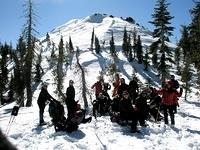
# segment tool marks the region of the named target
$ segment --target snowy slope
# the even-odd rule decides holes
[[[151,121],[147,121],[148,127],[144,128],[139,127],[141,130],[142,134],[136,134],[130,133],[130,126],[119,126],[118,124],[110,122],[109,116],[98,117],[96,121],[93,117],[92,123],[82,124],[80,125],[78,131],[68,134],[64,132],[55,133],[53,126],[49,124],[49,125],[41,127],[38,126],[38,122],[39,110],[36,102],[40,91],[40,85],[35,87],[33,98],[33,106],[29,108],[20,108],[18,115],[12,123],[8,135],[9,140],[20,150],[77,150],[81,149],[90,150],[126,150],[139,149],[174,150],[196,150],[200,149],[200,130],[199,126],[200,116],[200,105],[199,96],[194,88],[190,94],[190,98],[189,101],[184,101],[182,96],[180,99],[180,106],[178,109],[178,113],[175,115],[176,123],[175,127],[167,126],[162,122],[159,124]],[[100,14],[95,14],[82,19],[77,19],[70,21],[65,24],[54,29],[49,33],[51,40],[58,44],[61,34],[66,42],[71,35],[72,41],[74,45],[79,47],[81,52],[79,57],[81,65],[85,66],[86,72],[86,78],[88,89],[95,82],[100,70],[106,73],[106,67],[112,60],[109,53],[109,42],[111,35],[111,31],[114,31],[115,43],[118,53],[119,60],[117,64],[120,71],[120,76],[125,78],[127,84],[131,78],[133,67],[137,72],[136,74],[142,83],[145,83],[147,78],[151,78],[154,82],[154,86],[158,88],[160,84],[159,78],[151,67],[148,72],[144,72],[143,65],[139,65],[135,61],[130,64],[121,52],[120,53],[124,27],[125,25],[128,31],[130,31],[135,27],[138,31],[144,44],[148,45],[154,40],[151,36],[148,31],[136,25],[123,20],[123,19]],[[80,92],[80,74],[75,74],[76,59],[74,55],[72,61],[72,65],[66,69],[66,77],[64,83],[64,89],[68,88],[68,82],[71,78],[75,81],[76,95],[76,100],[80,100],[81,105],[84,106]],[[50,84],[48,88],[49,93],[56,98],[54,82],[52,78],[52,71],[47,62],[51,52],[44,48],[42,67],[44,68],[45,74],[42,79],[49,82]],[[94,26],[95,33],[101,41],[106,41],[105,47],[102,53],[99,56],[89,51],[92,29]],[[0,127],[5,134],[9,123],[11,110],[15,104],[13,103],[0,108]],[[48,106],[46,106],[44,117],[45,121],[50,122],[51,119],[48,113]],[[106,81],[110,81],[110,77],[105,74],[104,77]],[[90,108],[91,106],[89,95],[87,95]],[[174,72],[174,66],[172,66],[171,71]],[[93,91],[90,91],[93,98],[94,96]],[[42,43],[45,48],[47,43]],[[181,77],[175,76],[179,79]],[[65,111],[67,115],[66,106]]]

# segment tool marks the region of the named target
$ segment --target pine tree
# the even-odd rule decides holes
[[[167,10],[169,5],[171,4],[165,2],[168,0],[157,0],[157,2],[155,6],[157,6],[154,9],[154,14],[152,14],[152,18],[155,20],[149,22],[152,23],[156,28],[153,33],[153,37],[160,37],[158,38],[162,41],[161,42],[165,41],[169,41],[169,36],[172,36],[172,33],[174,29],[175,28],[168,25],[172,24],[170,22],[170,20],[174,18],[175,17],[170,16],[170,12]]]
[[[192,62],[194,62],[196,67],[197,67],[198,70],[200,70],[200,2],[196,1],[193,2],[195,2],[195,6],[190,12],[192,17],[192,21],[189,27],[190,31],[191,46],[192,56]]]
[[[0,63],[1,71],[1,75],[3,79],[4,82],[6,83],[8,80],[8,71],[7,67],[8,59],[8,55],[11,48],[11,46],[9,46],[6,42],[5,44],[1,46],[1,52],[0,50],[1,58],[1,65]]]
[[[149,61],[148,48],[146,45],[145,49],[146,49],[144,58],[143,62],[144,64],[144,70],[147,71],[148,71]]]
[[[25,84],[27,97],[27,101],[26,106],[29,107],[32,105],[32,84],[31,86],[32,80],[32,75],[31,70],[32,72],[32,66],[34,55],[34,48],[35,42],[36,40],[35,35],[37,32],[35,29],[35,17],[36,15],[34,10],[34,6],[32,2],[32,0],[28,0],[25,6],[26,7],[25,14],[26,22],[24,28],[23,35],[23,39],[24,37],[27,46],[26,47],[26,51],[25,68]]]
[[[64,48],[63,37],[61,37],[58,47],[58,52],[59,52],[58,56],[58,60],[56,73],[57,77],[56,80],[57,78],[57,86],[58,96],[64,100],[64,96],[65,97],[62,91],[63,91],[63,80],[64,74],[63,70],[64,54]]]
[[[128,53],[129,51],[128,56],[128,61],[131,62],[133,61],[132,46],[131,45],[131,38],[129,34],[128,41],[128,50],[129,48]]]
[[[36,82],[40,82],[41,81],[41,77],[43,72],[43,70],[41,66],[42,58],[42,48],[41,46],[40,54],[38,56],[35,68],[36,69],[36,73],[35,80]]]
[[[127,55],[128,57],[128,37],[126,27],[124,29],[123,41],[122,46],[122,50],[126,57]]]
[[[181,73],[180,63],[181,57],[180,58],[181,55],[180,48],[178,45],[175,49],[175,56],[174,54],[176,66],[177,70],[177,74],[180,75]]]
[[[158,41],[154,42],[150,45],[150,49],[149,54],[152,54],[151,60],[153,65],[156,67],[157,67],[158,61],[158,53],[157,53],[160,41],[159,39]]]
[[[190,57],[186,57],[186,59],[182,73],[182,78],[181,79],[184,83],[183,87],[185,90],[185,97],[184,95],[185,99],[186,101],[187,99],[188,92],[190,92],[190,88],[191,86],[190,82],[192,77],[191,68],[190,63],[191,65],[190,61]]]
[[[26,43],[24,42],[22,37],[20,37],[17,44],[16,49],[17,50],[13,53],[14,63],[15,63],[14,68],[14,91],[16,94],[16,98],[19,100],[16,102],[22,106],[24,106],[24,98],[25,82],[25,67],[24,67],[26,48]]]
[[[72,43],[71,36],[69,36],[69,52],[72,53],[74,52],[73,44]]]
[[[79,61],[80,50],[77,46],[76,55],[77,64],[79,71],[80,69],[81,75],[81,92],[84,103],[84,109],[88,108],[88,104],[87,97],[86,95],[88,91],[86,83],[86,78],[84,77],[86,77],[85,73],[85,69],[84,66],[81,65]]]
[[[46,37],[47,47],[49,48],[51,46],[51,42],[50,37],[47,31]]]
[[[182,26],[181,35],[181,37],[179,41],[178,46],[182,48],[183,54],[183,61],[185,61],[185,59],[187,56],[186,55],[188,52],[191,53],[191,49],[190,46],[191,48],[190,41],[189,32],[189,28],[186,26]]]
[[[167,71],[167,66],[165,61],[169,61],[172,62],[172,60],[170,58],[172,55],[169,48],[165,43],[165,41],[170,41],[168,37],[172,36],[172,32],[174,29],[174,27],[171,27],[170,24],[170,20],[174,18],[175,17],[170,16],[170,12],[167,10],[169,5],[170,4],[165,1],[167,0],[157,0],[156,6],[154,9],[154,14],[152,14],[153,21],[149,22],[152,23],[156,28],[154,29],[153,36],[158,38],[158,40],[154,46],[154,50],[153,48],[154,54],[156,50],[155,49],[158,45],[160,50],[161,55],[159,67],[158,66],[159,71],[161,74],[162,78],[162,82],[166,81],[165,80],[166,75]]]
[[[112,34],[110,42],[110,50],[111,56],[116,56],[116,52],[114,40],[113,32],[112,30]]]
[[[138,38],[136,46],[137,48],[137,53],[136,51],[137,55],[138,62],[140,65],[143,61],[143,54],[142,45],[140,37],[140,35],[138,35]]]
[[[137,41],[137,33],[136,28],[134,28],[133,33],[133,53],[134,53],[133,57],[135,60],[136,55],[136,51],[137,51],[136,47]]]
[[[94,38],[95,36],[94,31],[94,27],[92,32],[91,39],[91,45],[90,48],[92,52],[93,50]]]
[[[96,35],[95,37],[95,51],[98,55],[99,54],[101,50],[98,38],[97,37]]]

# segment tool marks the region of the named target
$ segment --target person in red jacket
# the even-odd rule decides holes
[[[182,94],[183,90],[184,89],[180,88],[180,92],[179,92],[173,88],[172,82],[168,81],[165,83],[165,87],[159,90],[156,90],[156,92],[160,95],[162,95],[162,102],[164,114],[164,120],[165,124],[168,124],[168,113],[169,113],[171,120],[171,124],[174,125],[175,125],[174,111],[175,111],[174,109],[178,102],[177,101],[177,97],[180,97]]]
[[[112,97],[114,97],[118,95],[118,89],[120,85],[121,81],[119,80],[121,80],[119,74],[117,74],[119,73],[115,74],[115,80],[112,85],[113,85]]]
[[[103,93],[103,85],[104,81],[102,77],[99,76],[98,79],[98,81],[94,83],[91,87],[91,89],[94,89],[95,90],[95,94],[96,98],[97,99],[100,93]]]

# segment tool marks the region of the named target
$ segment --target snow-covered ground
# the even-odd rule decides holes
[[[198,95],[196,90],[194,87],[189,95],[188,101],[184,101],[183,96],[180,99],[180,107],[178,107],[178,112],[175,116],[175,126],[166,125],[162,122],[160,123],[156,123],[152,121],[147,121],[148,126],[146,128],[138,126],[142,133],[130,133],[130,126],[122,126],[111,122],[109,116],[104,116],[94,119],[89,123],[79,125],[79,130],[71,133],[61,132],[55,132],[54,128],[51,124],[51,119],[48,113],[48,104],[46,107],[44,115],[44,119],[48,122],[48,125],[42,126],[38,126],[39,110],[37,104],[37,100],[40,90],[40,84],[34,92],[33,99],[33,106],[27,108],[21,107],[18,115],[14,118],[13,122],[9,123],[12,109],[15,103],[0,107],[0,128],[5,134],[7,129],[9,129],[7,136],[10,141],[20,150],[78,150],[82,149],[89,150],[131,150],[136,149],[141,150],[145,149],[152,150],[200,150],[200,130],[199,126],[200,120],[200,95]],[[79,58],[81,64],[86,68],[86,79],[89,88],[95,82],[100,70],[101,71],[106,72],[106,67],[111,61],[109,53],[109,45],[107,44],[101,55],[92,54],[88,49],[90,42],[92,28],[94,25],[96,33],[101,33],[101,40],[111,38],[107,31],[115,30],[114,34],[119,58],[117,64],[120,71],[120,76],[125,78],[127,84],[129,83],[133,70],[133,66],[139,80],[143,83],[150,77],[155,87],[159,88],[160,84],[159,79],[151,67],[147,73],[143,69],[143,65],[140,65],[135,62],[129,63],[120,50],[121,43],[118,42],[122,40],[123,34],[124,22],[118,18],[110,18],[103,15],[95,18],[91,16],[81,20],[74,20],[56,29],[50,33],[51,40],[52,40],[58,43],[60,38],[60,33],[66,37],[70,34],[74,40],[75,46],[79,46],[81,52]],[[79,100],[83,107],[83,103],[79,88],[81,83],[79,78],[80,74],[75,74],[76,59],[74,55],[72,61],[72,66],[66,69],[66,77],[63,85],[65,90],[68,86],[68,82],[71,78],[75,81],[76,95],[76,100]],[[50,54],[49,50],[43,53],[43,58],[42,67],[44,68],[45,74],[42,79],[49,82],[48,92],[56,98],[54,82],[52,78],[52,73],[46,60]],[[153,40],[150,35],[146,35],[146,31],[142,36],[143,41],[146,45]],[[110,77],[105,74],[104,77],[106,81],[110,81]],[[88,94],[89,109],[91,109],[91,101]],[[126,23],[127,27],[135,28],[131,24]],[[72,25],[82,22],[82,23],[75,26]],[[94,93],[91,91],[92,97],[94,97]],[[67,113],[66,107],[64,104],[66,115]],[[140,29],[140,34],[144,33]],[[118,29],[122,31],[119,34]],[[71,25],[71,31],[69,28]],[[176,75],[179,80],[180,78]]]

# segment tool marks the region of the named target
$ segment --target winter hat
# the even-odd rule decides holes
[[[73,80],[69,80],[69,83],[72,84],[75,82]]]

